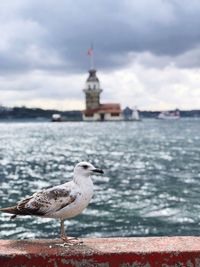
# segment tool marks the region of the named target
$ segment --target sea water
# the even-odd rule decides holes
[[[0,123],[0,207],[12,206],[21,199],[47,187],[61,184],[71,180],[74,166],[81,161],[89,161],[97,167],[104,169],[105,174],[101,176],[93,176],[94,186],[94,197],[86,210],[80,215],[65,222],[68,235],[80,237],[146,236],[181,235],[200,235],[200,119],[182,119],[175,121],[163,121],[150,119],[139,122],[123,122],[89,123],[80,122],[52,123]],[[25,216],[11,220],[8,214],[0,213],[0,239],[53,238],[59,237],[59,221],[53,219]]]

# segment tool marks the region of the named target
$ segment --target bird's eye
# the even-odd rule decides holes
[[[86,169],[89,167],[86,165],[82,165],[83,168]]]

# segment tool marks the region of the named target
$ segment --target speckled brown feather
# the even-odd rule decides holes
[[[59,204],[57,208],[55,211],[62,209],[67,206],[74,202],[76,198],[76,196],[70,194],[70,190],[61,189],[56,187],[56,188],[44,190],[22,200],[15,206],[0,209],[2,212],[14,214],[11,218],[15,218],[16,216],[15,215],[26,215],[43,216],[47,213],[52,204],[51,202],[53,201],[57,201],[58,198],[60,198]]]

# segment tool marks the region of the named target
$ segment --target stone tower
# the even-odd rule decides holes
[[[96,70],[94,69],[90,69],[89,72],[89,76],[86,81],[86,86],[84,90],[83,90],[85,94],[86,102],[86,110],[89,110],[96,109],[100,107],[100,95],[102,91],[102,89],[100,89],[100,84],[99,80],[96,75]]]

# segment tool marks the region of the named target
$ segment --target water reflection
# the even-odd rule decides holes
[[[83,160],[91,161],[94,165],[102,168],[106,171],[104,177],[94,176],[95,194],[91,203],[87,210],[79,216],[66,222],[69,234],[76,236],[140,236],[163,235],[199,235],[200,202],[199,197],[200,174],[199,167],[200,143],[200,123],[196,120],[181,120],[177,122],[162,122],[154,120],[148,120],[141,123],[64,123],[60,124],[44,123],[13,123],[7,124],[1,123],[0,144],[0,196],[1,207],[12,205],[18,200],[43,188],[63,183],[71,179],[73,168],[76,163]],[[58,236],[59,222],[55,220],[32,217],[23,217],[10,221],[8,215],[0,214],[1,231],[0,238],[54,238]]]

